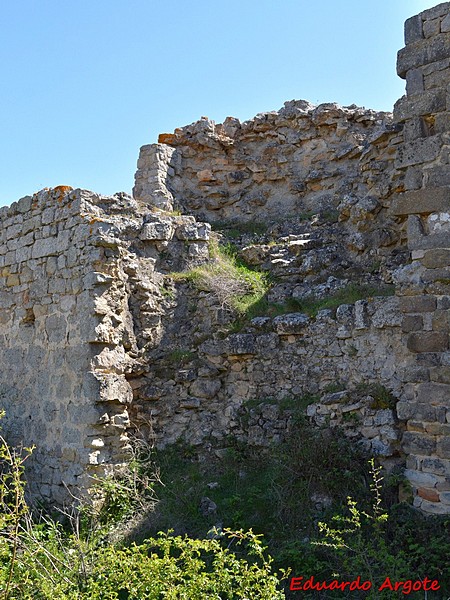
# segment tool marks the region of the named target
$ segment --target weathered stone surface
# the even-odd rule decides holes
[[[4,348],[0,400],[9,408],[8,432],[19,441],[42,443],[31,478],[49,498],[64,500],[63,480],[75,489],[92,474],[109,472],[127,459],[131,423],[160,446],[182,439],[203,451],[223,455],[228,438],[261,447],[283,441],[293,425],[292,411],[312,393],[315,402],[306,409],[312,424],[341,428],[344,434],[384,460],[406,454],[409,478],[415,489],[415,505],[431,513],[449,512],[450,460],[447,440],[450,429],[449,273],[450,207],[448,164],[449,53],[446,4],[411,18],[405,28],[407,47],[399,53],[399,70],[407,77],[407,97],[397,103],[395,113],[402,125],[394,124],[390,114],[333,104],[312,105],[304,101],[288,101],[281,110],[262,114],[244,123],[228,117],[222,125],[205,118],[141,148],[133,199],[122,192],[109,198],[60,186],[1,209],[0,250],[0,336]],[[210,261],[207,241],[212,236],[215,244],[232,240],[239,258],[272,276],[269,294],[250,308],[265,307],[262,315],[249,321],[234,312],[229,296],[249,291],[251,275],[230,265],[218,291],[216,281],[191,270]],[[298,311],[272,318],[273,310],[300,310],[310,302],[317,312],[312,318]],[[376,289],[394,281],[395,297],[380,298]],[[332,392],[337,383],[345,385],[343,392]],[[397,401],[396,412],[384,407]],[[345,304],[333,309],[341,295]]]
[[[408,337],[407,346],[410,351],[415,352],[442,352],[448,349],[449,345],[449,338],[448,334],[439,332],[431,332],[425,331],[418,333],[414,332]]]
[[[429,456],[435,452],[436,448],[436,444],[435,440],[431,437],[427,435],[414,432],[406,431],[403,435],[402,444],[405,451],[412,454],[419,454],[425,456]]]
[[[450,40],[447,34],[442,33],[430,39],[425,39],[419,40],[409,43],[406,47],[399,51],[397,58],[397,72],[400,77],[405,78],[407,70],[415,69],[426,64],[442,60],[450,56]]]
[[[437,158],[441,150],[442,142],[440,134],[430,137],[422,138],[403,144],[399,147],[395,161],[395,167],[399,169],[403,169],[407,167],[419,164],[431,162]]]
[[[392,206],[392,213],[396,215],[421,214],[429,214],[435,212],[444,212],[450,210],[450,188],[444,187],[438,187],[436,188],[431,188],[415,191],[410,191],[395,197]]]
[[[394,105],[394,119],[398,122],[402,122],[420,115],[426,115],[435,113],[445,111],[446,107],[446,89],[437,89],[420,92],[418,91],[401,99]],[[415,73],[419,71],[414,70]]]
[[[404,32],[405,44],[409,44],[416,41],[420,40],[424,37],[423,34],[422,19],[421,15],[416,15],[406,20],[404,28]]]
[[[445,406],[448,402],[450,395],[450,386],[442,384],[436,383],[423,383],[418,385],[417,390],[417,398],[418,402],[444,405]]]
[[[415,313],[430,312],[435,310],[437,305],[436,297],[429,295],[419,295],[417,296],[405,296],[400,299],[400,310],[405,313]]]
[[[282,315],[274,319],[274,323],[277,333],[281,335],[287,335],[292,334],[294,335],[303,333],[304,328],[309,323],[309,318],[306,314],[300,313],[292,313],[290,314]]]

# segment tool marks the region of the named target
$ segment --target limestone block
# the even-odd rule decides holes
[[[416,41],[421,40],[424,36],[423,37],[422,20],[421,15],[416,15],[411,17],[405,21],[404,30],[404,34],[405,44],[409,44]]]
[[[425,456],[429,456],[436,452],[436,441],[428,435],[415,432],[407,431],[403,433],[402,443],[402,447],[405,452],[413,454],[417,454]]]
[[[431,249],[426,251],[421,261],[424,266],[428,268],[444,268],[450,266],[450,249],[444,249]]]
[[[391,208],[392,214],[397,215],[420,214],[428,214],[438,212],[447,212],[450,208],[450,188],[444,187],[436,187],[413,191],[409,191],[403,194],[394,197]]]
[[[437,301],[435,296],[429,295],[419,295],[415,296],[404,296],[400,298],[400,310],[405,313],[417,313],[430,312],[435,310],[437,305]]]
[[[430,403],[434,405],[447,406],[450,398],[450,386],[445,384],[430,382],[426,382],[418,385],[417,388],[417,401],[420,403]]]
[[[394,108],[394,118],[396,122],[403,122],[418,116],[432,114],[446,110],[446,93],[445,89],[434,89],[421,92],[417,92],[402,98],[395,103]],[[419,70],[413,70],[414,74]]]
[[[436,453],[438,457],[448,459],[450,458],[450,436],[447,435],[438,440],[436,448]],[[449,394],[449,398],[450,400],[450,396]]]
[[[421,467],[424,472],[433,473],[439,475],[450,475],[450,460],[448,460],[432,457],[434,458],[425,458],[422,460]]]
[[[404,48],[398,52],[397,59],[397,74],[404,79],[408,70],[417,68],[427,64],[442,60],[450,56],[450,40],[447,34],[442,33],[430,39],[419,39],[410,43]]]
[[[441,33],[450,32],[450,11],[443,19],[441,23]]]
[[[256,340],[255,336],[251,334],[234,334],[229,336],[226,340],[226,345],[228,353],[232,355],[257,354]]]
[[[410,69],[406,74],[406,91],[408,96],[414,94],[424,91],[424,79],[422,71],[419,69]]]
[[[276,331],[279,335],[298,335],[304,333],[304,330],[310,321],[310,318],[306,314],[300,313],[291,313],[289,314],[281,315],[273,319],[274,326]]]
[[[161,221],[163,220],[144,224],[140,236],[140,238],[145,241],[162,240],[170,240],[173,235],[173,224],[169,221]]]
[[[404,315],[402,323],[402,331],[407,332],[420,331],[423,327],[423,316],[419,315]]]
[[[399,298],[394,297],[383,300],[377,307],[372,316],[372,326],[378,329],[381,329],[391,327],[397,327],[402,325],[402,316],[399,309]]]
[[[422,138],[400,145],[398,149],[396,158],[394,162],[396,168],[401,169],[415,165],[429,162],[435,160],[439,155],[442,145],[442,140],[440,134],[428,137]]]
[[[420,13],[420,15],[423,21],[432,20],[441,17],[445,16],[446,14],[450,12],[450,2],[443,2],[434,7],[425,10]]]
[[[191,223],[187,224],[180,225],[176,230],[176,235],[178,239],[188,241],[208,241],[210,236],[211,229],[211,225],[208,223]]]
[[[218,379],[214,379],[198,378],[190,385],[190,393],[195,396],[202,398],[206,398],[210,399],[216,396],[221,387],[221,381]]]
[[[439,494],[436,489],[430,488],[426,488],[420,487],[417,491],[418,495],[429,502],[438,502],[440,501]]]

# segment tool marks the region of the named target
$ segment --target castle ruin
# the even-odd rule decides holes
[[[3,431],[10,444],[36,445],[28,470],[31,492],[47,501],[61,504],[92,483],[92,476],[104,476],[126,463],[130,455],[130,436],[135,430],[162,446],[181,439],[204,450],[219,452],[229,435],[249,444],[264,446],[282,440],[290,424],[281,402],[312,394],[316,399],[305,409],[312,422],[339,427],[387,465],[403,464],[414,493],[414,505],[429,514],[450,514],[450,155],[450,1],[408,19],[405,25],[405,47],[398,53],[398,75],[406,80],[406,95],[395,104],[393,115],[357,107],[290,101],[279,111],[260,114],[245,123],[231,117],[218,125],[205,118],[141,148],[133,196],[122,193],[109,197],[61,186],[26,197],[0,210],[0,336],[4,347],[1,355],[0,408],[4,409]],[[291,306],[308,298],[327,298],[354,283],[381,291],[311,316],[295,309],[276,316],[260,314],[234,332],[232,314],[215,295],[172,276],[210,261],[210,240],[234,227],[233,238],[241,260],[275,277],[267,301]],[[389,391],[396,406],[374,402],[373,385]],[[254,407],[243,420],[242,409],[251,400]]]

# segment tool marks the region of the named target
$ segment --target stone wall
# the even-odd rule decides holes
[[[0,405],[7,413],[2,427],[10,443],[37,444],[28,470],[32,492],[60,504],[90,486],[92,475],[103,475],[125,465],[132,451],[131,435],[138,434],[162,446],[182,439],[204,450],[220,452],[229,437],[260,446],[281,440],[290,426],[290,411],[310,399],[306,413],[315,424],[343,427],[347,435],[390,464],[406,460],[406,474],[413,486],[416,506],[429,513],[450,513],[450,387],[449,316],[450,198],[449,135],[450,3],[444,3],[406,21],[406,47],[399,52],[398,72],[407,82],[407,95],[396,104],[394,115],[328,103],[315,107],[304,101],[288,101],[280,111],[262,114],[244,123],[230,117],[220,126],[206,119],[161,136],[158,143],[141,148],[133,198],[122,193],[107,197],[62,186],[27,197],[0,212],[0,279],[0,333],[4,350],[1,356]],[[274,277],[267,301],[284,305],[332,295],[356,282],[364,289],[385,290],[395,283],[395,296],[378,298],[377,291],[311,317],[295,309],[275,317],[264,314],[245,323],[232,334],[235,316],[211,290],[190,285],[178,274],[213,260],[208,243],[230,241],[232,223],[242,226],[232,236],[239,258]],[[388,394],[382,402],[375,396],[378,388]]]
[[[450,353],[449,349],[450,269],[450,167],[449,162],[450,118],[450,3],[447,2],[409,19],[405,26],[406,47],[398,53],[398,74],[406,80],[407,95],[397,102],[394,112],[395,120],[404,126],[405,142],[399,151],[396,162],[397,168],[405,173],[405,192],[393,198],[392,213],[403,219],[407,219],[408,247],[411,253],[412,262],[399,272],[398,291],[403,318],[402,328],[407,334],[407,348],[404,353],[409,356],[415,371],[397,407],[399,416],[407,422],[402,444],[404,452],[408,455],[406,473],[416,492],[414,504],[429,513],[450,513]]]
[[[201,260],[203,242],[210,226],[197,226],[193,217],[160,217],[151,214],[147,208],[142,211],[131,197],[121,194],[108,198],[89,192],[60,186],[25,198],[0,211],[2,225],[0,245],[1,284],[0,329],[3,351],[1,356],[0,407],[7,413],[1,427],[10,444],[36,445],[27,470],[33,495],[61,504],[91,485],[91,476],[105,475],[126,462],[130,455],[128,406],[132,399],[132,391],[127,379],[142,368],[142,349],[158,340],[162,276],[154,271],[155,263],[164,262],[165,268],[181,268]],[[139,304],[139,322],[134,322],[134,305]],[[173,235],[174,239],[169,249],[166,239]]]
[[[394,148],[401,140],[390,114],[351,106],[342,108],[336,104],[312,105],[302,100],[286,102],[281,110],[257,115],[254,119],[242,123],[237,119],[229,117],[220,125],[206,118],[158,138],[161,143],[141,147],[134,191],[135,198],[151,205],[170,210],[175,208],[211,222],[226,219],[250,220],[282,217],[322,211],[333,211],[344,200],[355,202],[376,198],[380,201],[399,185],[393,168]]]

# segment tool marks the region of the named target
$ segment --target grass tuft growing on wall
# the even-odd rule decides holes
[[[220,246],[213,241],[209,248],[211,261],[205,264],[186,271],[170,274],[175,281],[189,281],[199,289],[213,293],[223,308],[228,309],[240,316],[247,314],[255,304],[261,302],[269,290],[270,284],[268,276],[264,273],[251,269],[236,257],[235,249],[232,245]]]

